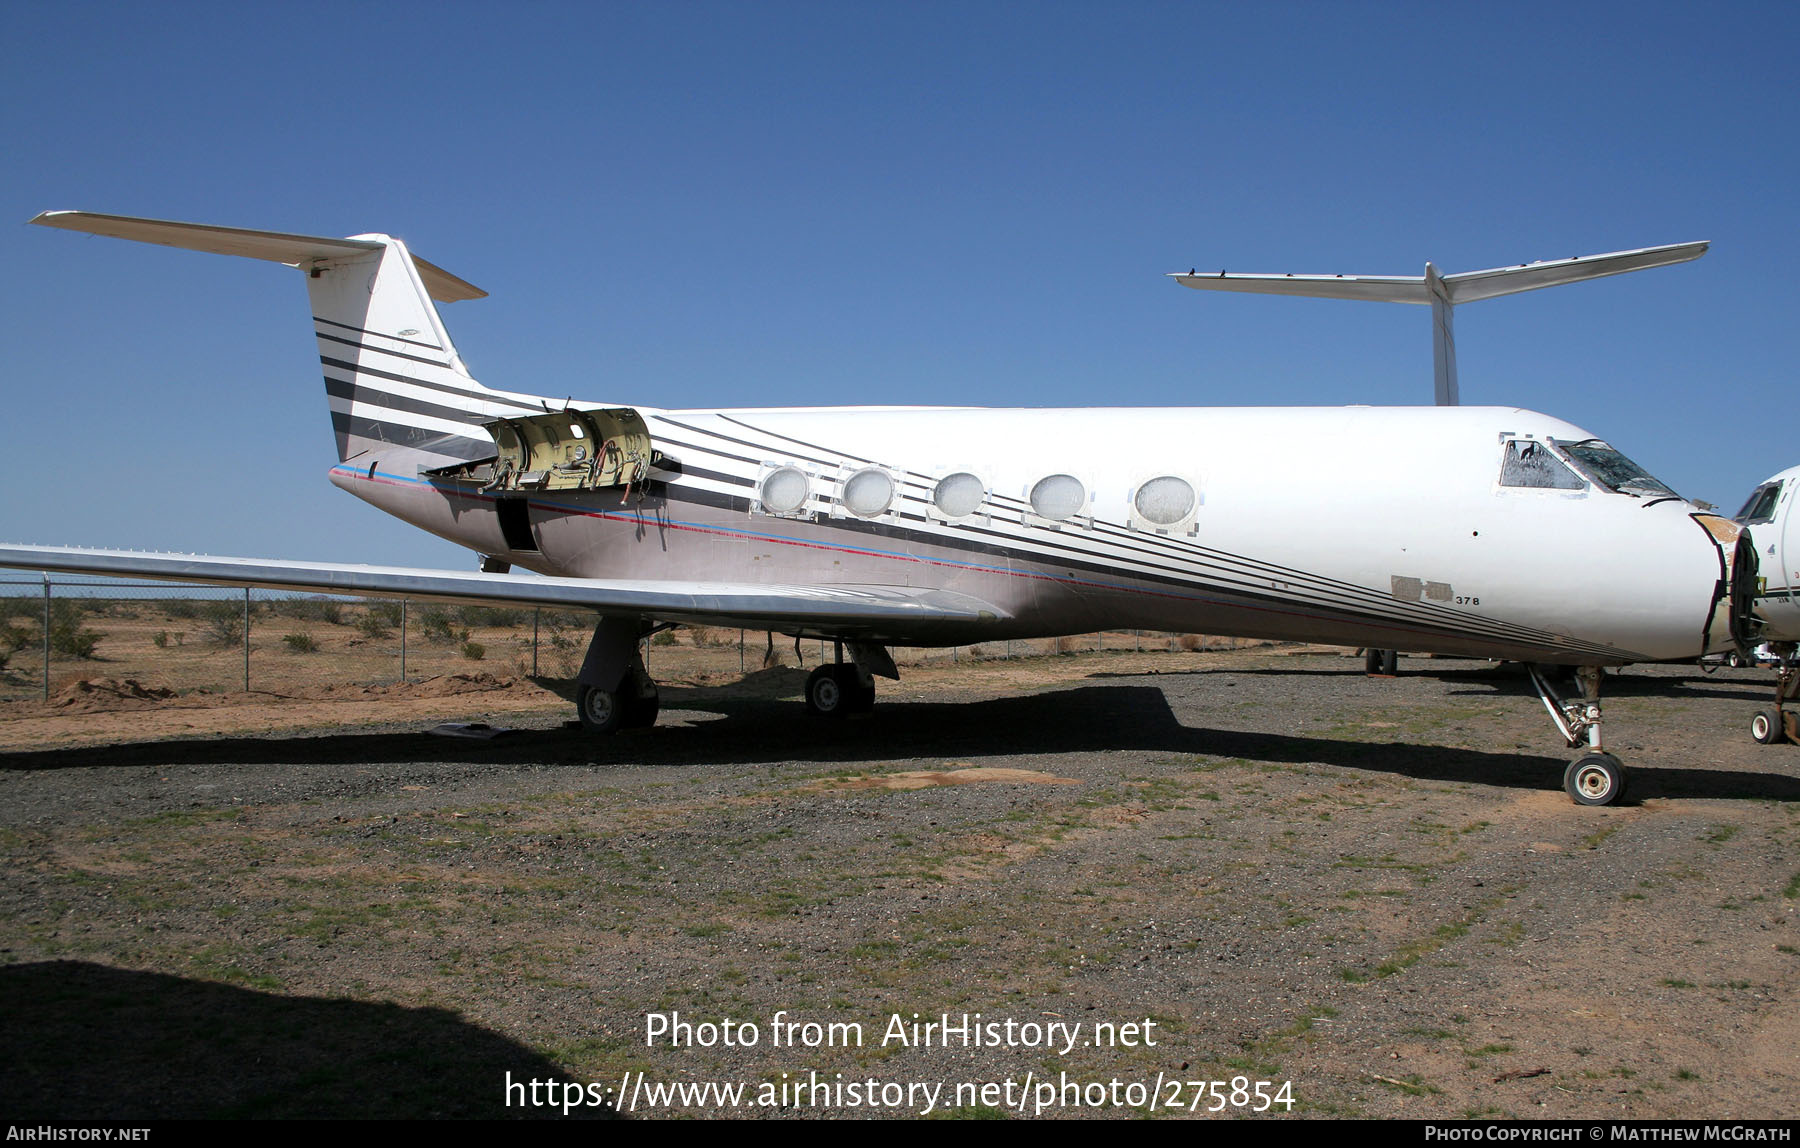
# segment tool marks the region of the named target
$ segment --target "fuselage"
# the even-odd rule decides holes
[[[1735,527],[1666,492],[1618,490],[1618,476],[1570,453],[1594,436],[1564,421],[1516,408],[814,409],[687,411],[636,407],[658,456],[633,482],[601,487],[502,491],[475,477],[448,474],[398,446],[348,460],[331,471],[334,483],[402,519],[481,553],[549,576],[636,579],[718,579],[804,585],[932,586],[993,602],[1002,615],[989,626],[828,635],[918,645],[1129,628],[1307,640],[1482,657],[1587,664],[1690,658],[1729,643],[1720,597]]]

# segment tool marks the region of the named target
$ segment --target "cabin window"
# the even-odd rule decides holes
[[[1196,498],[1193,487],[1182,478],[1171,476],[1160,476],[1149,480],[1139,487],[1134,498],[1134,506],[1141,517],[1152,525],[1167,527],[1186,519],[1194,510]]]
[[[1772,482],[1756,488],[1735,518],[1736,523],[1748,525],[1772,521],[1782,490],[1782,482]]]
[[[1504,487],[1579,490],[1587,484],[1544,444],[1530,440],[1514,439],[1506,442],[1500,484]]]
[[[967,472],[958,472],[947,476],[938,482],[933,493],[933,501],[938,510],[947,517],[958,518],[967,516],[976,512],[984,500],[986,492],[982,481],[977,475]]]
[[[885,511],[892,502],[896,489],[893,478],[884,470],[872,467],[858,471],[845,482],[842,495],[842,503],[859,517],[874,517]]]
[[[772,514],[785,515],[797,513],[805,504],[810,493],[807,475],[797,467],[783,466],[769,473],[762,481],[760,488],[760,497],[764,511]]]
[[[1634,462],[1600,439],[1589,439],[1576,442],[1552,441],[1586,474],[1607,488],[1633,496],[1668,497],[1679,498],[1673,491]]]
[[[1039,480],[1030,491],[1030,503],[1034,511],[1043,518],[1054,521],[1061,521],[1069,518],[1082,510],[1086,502],[1086,490],[1080,480],[1068,474],[1055,474]]]

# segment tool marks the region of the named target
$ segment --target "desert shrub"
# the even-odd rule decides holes
[[[510,629],[517,628],[529,620],[530,612],[522,608],[464,606],[456,608],[455,615],[458,621],[465,626]]]
[[[451,612],[441,607],[429,607],[421,614],[419,620],[419,631],[426,641],[430,643],[452,645],[464,643],[470,640],[470,631],[465,628],[459,630],[455,625]]]
[[[50,635],[50,646],[53,653],[84,659],[92,658],[98,642],[103,636],[100,632],[83,629],[84,610],[77,600],[59,599],[52,604]]]
[[[392,632],[381,616],[373,612],[366,612],[356,621],[356,629],[366,637],[373,639],[384,639],[390,637]]]
[[[0,627],[0,653],[11,654],[35,642],[38,636],[24,627],[5,625]]]
[[[673,646],[678,643],[673,629],[658,631],[651,640],[651,646]]]
[[[170,633],[166,630],[161,630],[152,637],[152,641],[155,646],[160,649],[167,648],[170,640]]]
[[[464,640],[461,646],[461,653],[464,658],[470,660],[481,660],[485,657],[486,647],[479,642]]]
[[[319,648],[316,641],[309,633],[290,633],[283,636],[282,640],[292,652],[303,654],[316,652]]]
[[[267,608],[273,613],[298,620],[318,622],[333,625],[342,625],[344,604],[338,600],[325,598],[275,599],[267,603]]]
[[[162,604],[163,611],[168,617],[182,619],[191,619],[199,616],[199,604],[189,599],[167,599]]]
[[[200,613],[206,625],[206,636],[221,647],[238,644],[244,637],[244,611],[241,603],[224,600],[205,602]]]
[[[401,625],[403,613],[402,604],[397,601],[377,601],[368,603],[366,608],[368,613],[379,618],[387,627],[397,627]]]
[[[596,621],[593,614],[582,611],[544,610],[541,615],[542,626],[554,630],[572,629],[586,633],[591,632]]]
[[[1201,636],[1193,634],[1184,634],[1177,639],[1182,650],[1189,652],[1195,652],[1201,650],[1203,643]]]

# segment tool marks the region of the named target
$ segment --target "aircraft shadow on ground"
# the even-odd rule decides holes
[[[13,1122],[275,1117],[325,1117],[343,1119],[516,1116],[563,1118],[560,1109],[505,1105],[505,1078],[576,1083],[552,1062],[514,1041],[480,1028],[443,1009],[280,995],[215,983],[75,961],[53,961],[0,967],[0,1091]],[[572,1109],[569,1119],[616,1116],[609,1108]]]
[[[1317,764],[1364,769],[1428,781],[1466,782],[1534,790],[1559,790],[1571,750],[1545,754],[1185,726],[1156,686],[1094,685],[998,699],[952,703],[882,700],[870,716],[847,720],[809,718],[795,700],[720,698],[711,690],[663,689],[664,725],[600,739],[572,729],[529,731],[489,742],[445,739],[418,732],[160,741],[0,755],[0,770],[217,764],[291,765],[298,769],[354,764],[410,762],[590,766],[602,775],[611,763],[660,766],[765,764],[799,760],[862,765],[908,759],[1059,754],[1132,750],[1292,765]],[[1800,779],[1773,773],[1701,769],[1632,769],[1631,797],[1721,797],[1800,801]],[[682,712],[705,717],[685,724]]]

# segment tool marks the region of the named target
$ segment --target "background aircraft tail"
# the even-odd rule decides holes
[[[410,253],[402,241],[379,233],[338,239],[72,211],[40,213],[35,224],[168,246],[279,262],[305,271],[333,429],[341,462],[399,447],[422,452],[421,466],[445,465],[493,456],[496,445],[482,424],[503,416],[546,410],[540,399],[486,389],[468,373],[432,303],[485,297],[485,292]]]

